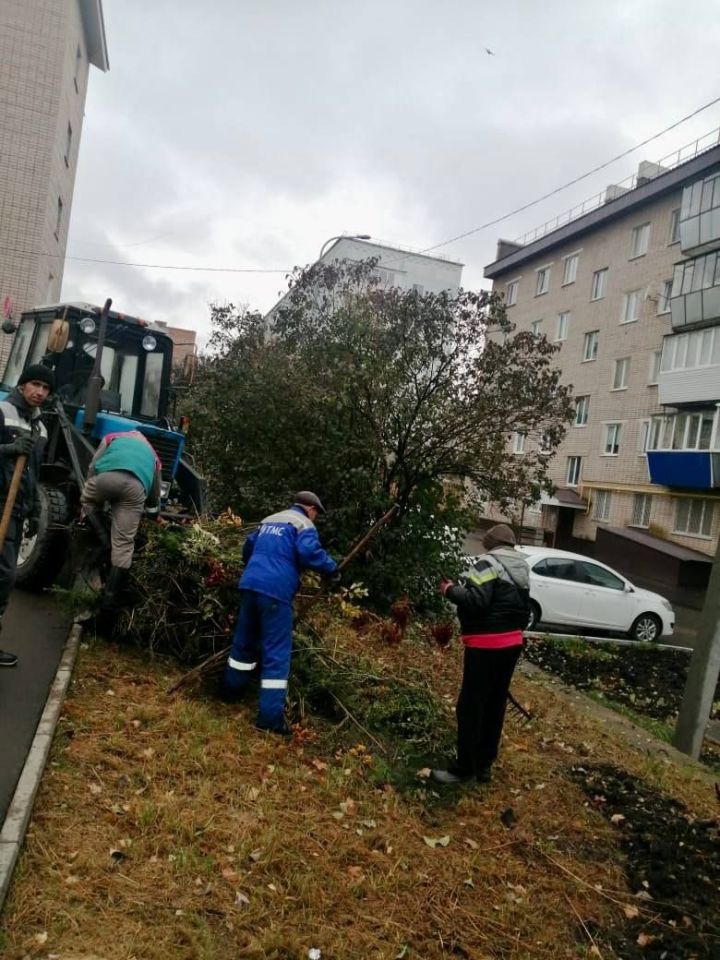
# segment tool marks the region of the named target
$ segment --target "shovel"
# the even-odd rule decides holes
[[[6,498],[2,516],[0,519],[0,552],[4,547],[5,541],[12,514],[22,478],[28,459],[26,455],[20,455],[16,459],[9,490]]]

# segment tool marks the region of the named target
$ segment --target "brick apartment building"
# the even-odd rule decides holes
[[[108,58],[101,0],[2,0],[0,7],[0,305],[12,302],[12,315],[17,320],[25,309],[60,300],[66,245],[90,66],[107,71]],[[0,334],[0,371],[4,368],[12,339]]]
[[[615,540],[614,556],[643,555],[644,563],[708,568],[720,529],[720,148],[716,133],[709,146],[697,146],[688,160],[660,165],[643,163],[628,187],[610,186],[589,210],[521,244],[499,241],[497,259],[484,270],[505,300],[510,318],[519,330],[530,330],[560,344],[556,360],[576,394],[575,418],[550,467],[556,491],[524,514],[524,523],[547,543],[600,556],[599,545]],[[542,438],[513,436],[513,450],[518,457]]]

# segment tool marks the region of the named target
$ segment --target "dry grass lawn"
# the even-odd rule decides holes
[[[254,703],[231,709],[195,692],[165,693],[180,674],[173,665],[144,662],[136,653],[93,640],[83,647],[3,918],[0,952],[7,960],[29,956],[70,960],[228,960],[232,958],[341,958],[345,960],[464,958],[540,958],[614,957],[608,934],[634,919],[632,938],[653,938],[663,924],[653,903],[627,886],[619,844],[622,828],[603,816],[567,773],[577,763],[619,765],[686,804],[692,813],[704,819],[717,813],[715,797],[698,768],[668,762],[574,707],[542,680],[517,678],[514,693],[538,715],[535,723],[521,728],[508,721],[497,776],[489,789],[452,791],[437,797],[416,771],[409,771],[418,788],[404,791],[387,785],[386,759],[369,738],[347,721],[340,741],[326,722],[308,716],[292,742],[281,742],[253,730]],[[454,702],[461,656],[455,647],[445,653],[413,640],[389,649],[338,627],[332,642],[366,647],[381,668],[402,676],[403,666],[424,659],[438,695]]]

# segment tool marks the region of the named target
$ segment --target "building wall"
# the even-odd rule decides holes
[[[663,286],[672,276],[674,263],[684,258],[677,242],[671,242],[672,213],[680,207],[681,189],[634,210],[585,236],[567,241],[495,279],[494,290],[506,294],[508,282],[518,280],[516,304],[508,307],[508,315],[519,330],[530,330],[534,321],[541,320],[540,331],[555,341],[557,318],[562,311],[570,313],[567,339],[561,343],[556,362],[561,368],[564,382],[573,385],[575,395],[591,397],[587,426],[571,426],[551,465],[550,476],[557,487],[565,487],[568,456],[582,457],[581,481],[576,491],[589,501],[589,510],[576,512],[573,533],[577,537],[594,541],[599,522],[617,526],[631,525],[635,494],[652,495],[649,532],[708,554],[714,552],[714,543],[720,531],[720,502],[716,496],[712,537],[674,534],[676,493],[650,483],[643,446],[643,422],[665,411],[658,401],[658,388],[651,375],[654,353],[662,348],[663,337],[671,332],[670,310],[662,311]],[[647,253],[633,258],[631,248],[633,228],[649,222],[650,228]],[[605,426],[609,423],[621,423],[620,447],[617,456],[604,455]],[[625,294],[641,289],[637,322],[622,323]],[[594,271],[608,268],[606,293],[602,300],[590,301]],[[611,502],[607,521],[597,521],[594,516],[598,490],[611,491]],[[613,389],[615,361],[629,357],[626,387]],[[597,359],[584,361],[583,353],[586,333],[599,331]],[[564,257],[579,254],[575,282],[563,285]],[[537,269],[551,265],[549,292],[536,296]],[[550,528],[550,511],[544,508],[541,514],[526,513],[525,522]]]
[[[13,315],[17,320],[23,310],[59,299],[88,78],[88,61],[79,0],[4,0],[0,5],[0,302],[10,295],[14,303]],[[0,369],[4,366],[12,339],[2,335],[0,343]],[[62,212],[58,223],[58,200],[62,200]],[[73,131],[68,145],[68,125]]]
[[[456,293],[460,285],[462,273],[462,264],[436,257],[418,254],[369,242],[342,238],[328,250],[323,258],[323,262],[331,262],[336,259],[359,260],[377,256],[380,270],[387,279],[388,286],[394,286],[404,289],[412,289],[414,285],[421,287],[420,293],[437,293],[448,290]]]

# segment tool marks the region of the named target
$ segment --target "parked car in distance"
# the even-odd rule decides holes
[[[674,633],[675,614],[669,601],[660,595],[634,585],[623,576],[603,563],[571,552],[541,547],[520,546],[515,548],[524,555],[530,568],[530,593],[532,610],[528,629],[535,629],[539,623],[623,633],[638,641],[651,642]]]

